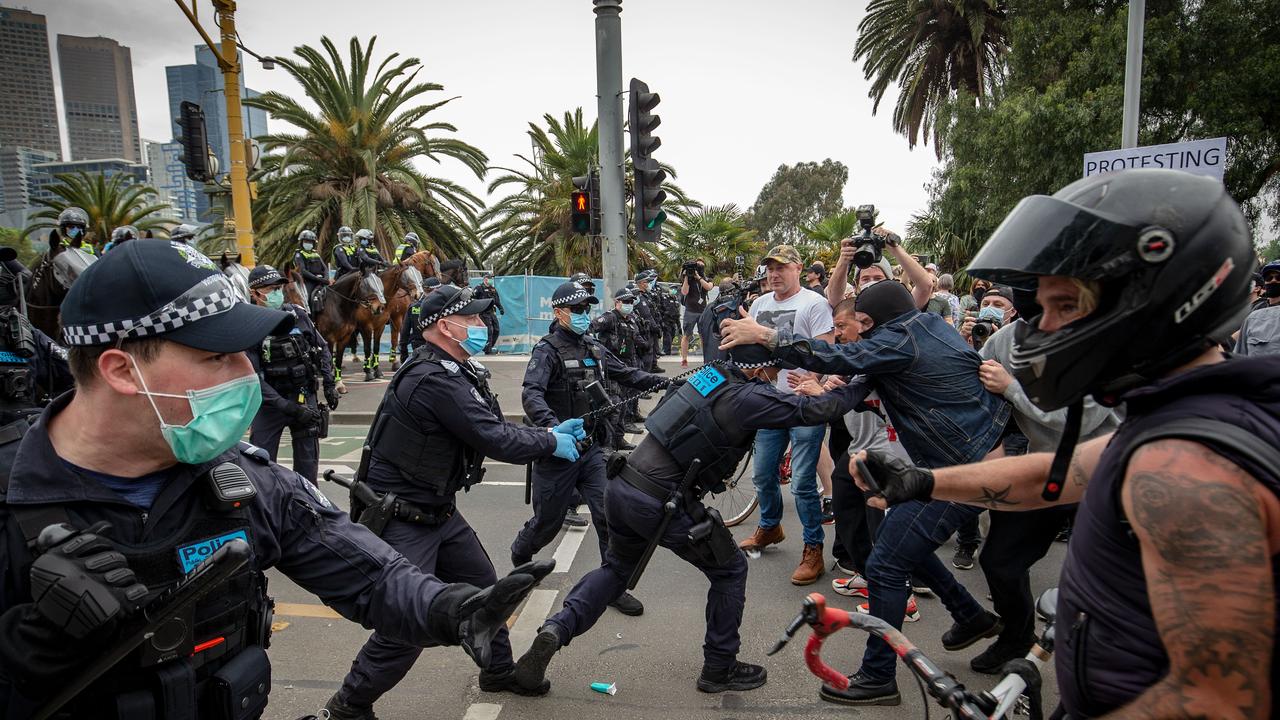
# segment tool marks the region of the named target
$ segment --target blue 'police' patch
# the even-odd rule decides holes
[[[594,358],[587,357],[582,360],[583,365],[589,367],[594,366],[597,364]]]
[[[26,364],[28,360],[14,353],[7,351],[0,351],[0,363],[5,364]]]
[[[725,377],[717,370],[714,367],[706,366],[688,379],[688,382],[701,396],[706,397],[714,390],[725,382]]]
[[[231,540],[239,538],[247,543],[248,539],[246,534],[242,529],[223,535],[198,541],[188,545],[177,548],[177,556],[184,573],[189,573],[210,557],[219,548]]]

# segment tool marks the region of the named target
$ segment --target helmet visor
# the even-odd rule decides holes
[[[1066,276],[1100,281],[1125,276],[1139,261],[1139,243],[1171,243],[1167,233],[1149,237],[1146,228],[1125,224],[1071,203],[1047,196],[1037,195],[1024,198],[1007,216],[984,245],[966,270],[968,275],[1021,289],[1035,289],[1038,276]]]

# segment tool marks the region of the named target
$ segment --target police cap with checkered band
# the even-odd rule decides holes
[[[178,242],[142,239],[121,245],[87,268],[75,282],[61,306],[64,342],[69,346],[91,346],[112,345],[125,340],[161,337],[185,346],[214,353],[240,352],[261,342],[264,337],[289,330],[293,322],[293,314],[240,301],[230,281],[218,269],[215,263],[191,246]]]
[[[576,306],[581,303],[598,304],[599,300],[589,291],[577,282],[570,281],[559,285],[554,292],[552,298],[552,308]]]
[[[454,315],[476,315],[488,309],[493,303],[492,299],[474,299],[472,287],[460,288],[450,285],[441,285],[440,287],[424,297],[420,302],[420,319],[416,329],[423,330],[441,319]]]

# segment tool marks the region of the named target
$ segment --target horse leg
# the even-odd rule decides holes
[[[399,368],[399,356],[397,347],[403,322],[404,314],[398,317],[393,316],[391,322],[391,333],[390,337],[391,345],[390,355],[391,359],[391,369],[394,373]]]
[[[364,370],[365,381],[370,382],[374,380],[374,370],[376,366],[376,359],[373,354],[371,347],[371,334],[368,329],[364,327],[359,327],[358,332],[364,342],[365,354],[365,358],[363,366]]]

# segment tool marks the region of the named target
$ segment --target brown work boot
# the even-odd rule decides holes
[[[791,578],[791,582],[795,585],[806,585],[814,583],[825,573],[825,564],[822,544],[813,545],[805,544],[801,561]]]
[[[785,539],[785,535],[780,524],[771,528],[763,528],[758,526],[751,535],[739,543],[739,547],[745,552],[760,552],[767,546],[780,543]]]

